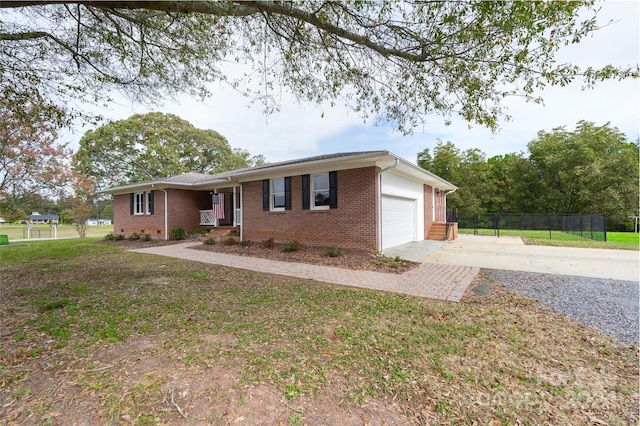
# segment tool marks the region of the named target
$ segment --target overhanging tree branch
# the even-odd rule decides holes
[[[500,102],[506,95],[531,97],[534,91],[546,85],[563,85],[580,78],[586,87],[604,79],[638,77],[638,66],[589,68],[584,69],[554,62],[559,46],[579,41],[594,30],[595,20],[576,23],[577,12],[592,4],[591,0],[564,2],[486,2],[434,1],[360,2],[309,0],[296,2],[274,1],[5,1],[0,1],[0,82],[8,87],[37,87],[56,96],[75,98],[89,94],[103,100],[111,90],[119,90],[134,100],[150,103],[179,93],[207,97],[210,82],[223,81],[262,102],[266,110],[274,110],[273,99],[261,96],[263,87],[257,89],[247,80],[266,88],[278,83],[300,99],[318,103],[339,98],[364,117],[375,116],[397,124],[398,129],[409,132],[433,112],[448,117],[457,112],[467,120],[495,129],[502,110]],[[237,75],[225,73],[225,61],[248,64],[263,72]],[[70,59],[81,65],[70,70]],[[11,19],[13,13],[22,19]]]

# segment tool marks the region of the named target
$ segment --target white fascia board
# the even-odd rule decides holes
[[[132,184],[108,189],[95,192],[98,194],[105,194],[120,195],[134,192],[141,192],[155,190],[170,189],[168,188],[177,189],[194,189],[192,183],[178,183],[156,182],[142,182],[137,184]]]
[[[236,187],[239,186],[239,182],[235,179],[231,178],[232,179],[220,179],[198,183],[194,183],[190,189],[197,190],[206,190],[222,188]]]

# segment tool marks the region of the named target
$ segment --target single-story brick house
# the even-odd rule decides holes
[[[457,190],[453,184],[387,151],[367,151],[324,155],[275,163],[211,175],[191,173],[111,188],[103,192],[112,194],[114,198],[114,233],[128,235],[132,233],[150,234],[152,238],[169,239],[171,230],[180,227],[190,233],[197,229],[225,226],[239,227],[241,239],[258,242],[273,238],[275,242],[290,242],[295,240],[308,245],[356,248],[380,251],[404,243],[426,239],[454,239],[457,235],[457,224],[446,225],[446,194]]]
[[[38,213],[40,212],[32,212],[32,214],[26,216],[30,223],[35,224],[57,224],[59,220],[59,215],[43,214]]]

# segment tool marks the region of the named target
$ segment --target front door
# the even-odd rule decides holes
[[[219,219],[218,226],[233,225],[233,215],[234,211],[233,204],[233,194],[229,193],[219,193],[220,197],[224,197],[224,211],[225,215],[224,219]]]

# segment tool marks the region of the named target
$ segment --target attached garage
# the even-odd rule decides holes
[[[417,225],[416,216],[416,210],[417,200],[387,195],[382,195],[381,199],[382,207],[382,249],[384,249],[415,241],[417,233],[416,230]]]

